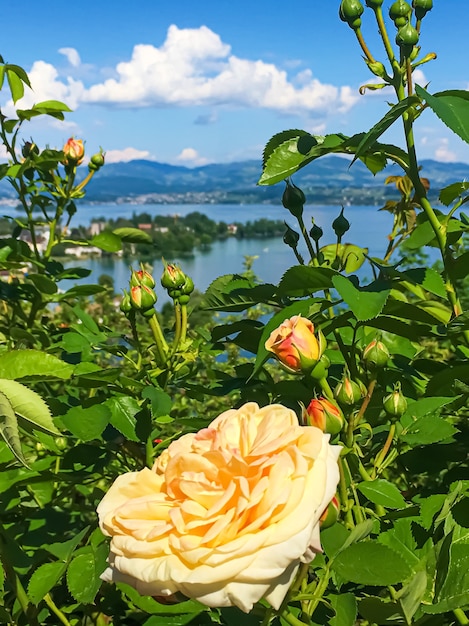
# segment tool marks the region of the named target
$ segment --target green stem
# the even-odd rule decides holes
[[[49,593],[47,593],[44,598],[44,599],[46,603],[52,611],[65,626],[71,626],[71,624],[68,620],[64,614],[56,605],[53,601]]]
[[[145,448],[145,459],[147,467],[151,468],[153,466],[154,460],[154,452],[152,436],[151,435],[147,438]]]
[[[469,624],[469,619],[465,613],[461,608],[457,608],[453,610],[453,613],[458,623],[462,626]]]
[[[341,504],[344,509],[345,515],[345,521],[347,529],[352,529],[355,525],[353,515],[349,503],[345,472],[345,459],[339,456],[339,470],[340,474],[339,487],[339,493]]]
[[[355,34],[357,38],[359,44],[361,48],[369,62],[374,63],[375,61],[374,57],[373,57],[368,48],[363,38],[363,36],[361,32],[361,29],[357,28],[359,29],[355,29]]]
[[[159,362],[158,364],[162,366],[166,366],[168,351],[168,346],[165,339],[159,323],[155,311],[149,319],[149,323],[155,342],[157,350],[157,358]]]
[[[305,622],[299,619],[292,614],[288,612],[289,613],[285,612],[281,614],[282,619],[292,626],[305,626]]]
[[[315,252],[309,236],[306,229],[302,215],[301,215],[297,217],[297,220],[299,224],[301,232],[305,241],[310,255],[311,260],[312,262],[315,257]]]
[[[325,397],[329,399],[330,400],[334,400],[334,395],[332,390],[326,378],[321,378],[318,382]]]
[[[182,304],[181,307],[181,330],[180,343],[184,343],[186,339],[188,320],[187,304]]]

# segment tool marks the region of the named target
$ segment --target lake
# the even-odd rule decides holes
[[[252,268],[261,281],[277,283],[286,269],[297,262],[292,250],[283,243],[282,238],[256,239],[237,239],[233,237],[223,241],[217,241],[207,250],[197,250],[192,258],[177,259],[169,258],[165,260],[178,262],[184,271],[191,276],[197,289],[204,292],[214,278],[223,274],[243,272],[244,256],[258,256]],[[196,211],[203,213],[215,221],[234,222],[245,222],[265,218],[283,220],[296,230],[296,219],[281,205],[254,204],[250,205],[187,205],[85,204],[78,203],[78,212],[73,216],[72,225],[88,225],[93,218],[115,219],[119,217],[130,218],[134,213],[139,214],[145,212],[151,215],[184,215]],[[392,227],[392,214],[370,206],[351,206],[345,208],[345,214],[351,225],[343,241],[369,247],[370,256],[382,257],[386,248],[387,236]],[[116,292],[128,287],[129,275],[128,262],[119,258],[105,257],[66,262],[67,267],[77,265],[89,268],[92,272],[85,282],[96,282],[101,274],[108,274],[113,278]],[[308,230],[312,224],[311,217],[325,231],[320,245],[336,242],[331,224],[340,212],[340,206],[305,206],[304,219]],[[161,258],[156,257],[152,261],[155,277],[159,277],[162,270]],[[2,206],[1,213],[13,215],[16,211]],[[165,296],[162,289],[159,293],[159,305],[165,302]],[[305,246],[299,245],[300,252],[307,258]],[[71,287],[71,281],[67,281],[63,288]],[[133,267],[138,268],[138,258]]]

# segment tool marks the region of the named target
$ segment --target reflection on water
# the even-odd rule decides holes
[[[244,257],[254,255],[258,257],[253,266],[256,275],[264,282],[277,283],[286,269],[297,263],[293,251],[283,243],[282,238],[240,240],[231,237],[225,241],[217,241],[207,250],[196,251],[194,257],[168,260],[180,262],[182,267],[193,279],[197,290],[204,291],[214,278],[223,274],[243,272]],[[75,224],[88,223],[93,218],[102,216],[106,218],[131,217],[133,213],[147,212],[151,215],[185,215],[196,210],[216,221],[245,222],[263,218],[284,220],[295,229],[295,220],[283,206],[263,205],[140,205],[124,204],[119,205],[82,205],[74,219]],[[361,246],[368,245],[370,256],[383,256],[387,243],[386,237],[392,227],[392,216],[373,207],[358,207],[346,207],[345,214],[351,225],[350,229],[344,237],[344,242],[350,242]],[[128,286],[129,274],[128,260],[106,257],[66,262],[66,266],[78,265],[91,269],[92,273],[86,282],[96,282],[101,274],[109,274],[113,279],[117,293]],[[323,227],[324,235],[320,245],[336,242],[330,225],[340,211],[340,207],[322,206],[306,206],[304,217],[307,228],[312,225],[312,216],[317,225]],[[161,259],[156,257],[153,261],[155,277],[160,274]],[[306,247],[299,245],[300,252],[307,258]],[[159,303],[163,303],[165,298],[161,295]],[[64,287],[72,286],[70,280]],[[133,265],[138,266],[138,258]]]

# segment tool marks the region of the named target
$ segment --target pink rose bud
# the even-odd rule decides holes
[[[314,326],[310,320],[299,315],[285,320],[277,329],[273,331],[268,339],[265,343],[265,348],[274,354],[277,358],[289,371],[296,372],[309,372],[313,369],[320,359],[326,347],[326,341],[324,336],[321,331],[315,334]]]
[[[63,161],[65,165],[76,166],[80,164],[83,160],[85,154],[83,141],[70,138],[66,143],[63,148],[64,156],[64,161]]]
[[[357,403],[364,395],[361,388],[359,384],[352,380],[348,377],[344,376],[343,380],[337,385],[334,391],[334,394],[339,403],[351,406]]]
[[[156,304],[157,298],[155,292],[151,289],[145,285],[137,285],[131,287],[130,292],[130,300],[133,307],[134,308],[143,312],[153,309],[155,302]]]
[[[323,397],[315,398],[311,401],[306,410],[306,421],[308,425],[318,427],[324,432],[334,435],[340,432],[344,424],[344,417],[340,409],[337,404]]]
[[[321,530],[324,530],[334,525],[337,521],[339,516],[340,510],[340,504],[337,496],[334,496],[322,515],[319,521]]]

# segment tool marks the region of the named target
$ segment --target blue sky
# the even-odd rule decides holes
[[[75,112],[67,115],[65,123],[43,118],[25,127],[25,138],[33,137],[37,144],[60,148],[69,136],[85,139],[88,155],[103,147],[108,162],[141,158],[188,166],[261,158],[264,144],[275,133],[288,128],[301,128],[317,134],[336,132],[351,134],[365,130],[386,113],[392,94],[383,90],[360,97],[358,87],[374,78],[361,59],[361,52],[351,30],[338,19],[339,0],[299,0],[288,4],[275,2],[158,0],[58,3],[5,1],[2,12],[9,20],[3,24],[0,51],[6,62],[22,65],[30,74],[34,89],[20,104],[21,108],[51,97],[66,102]],[[434,0],[434,9],[425,17],[420,41],[423,53],[437,51],[438,59],[423,66],[416,78],[431,91],[469,88],[467,18],[467,0]],[[469,162],[469,146],[452,133],[427,110],[416,123],[416,141],[420,158]],[[371,10],[365,11],[363,33],[376,58],[384,60]],[[402,145],[400,126],[386,134],[385,140]],[[11,114],[11,104],[0,94],[1,110]]]

